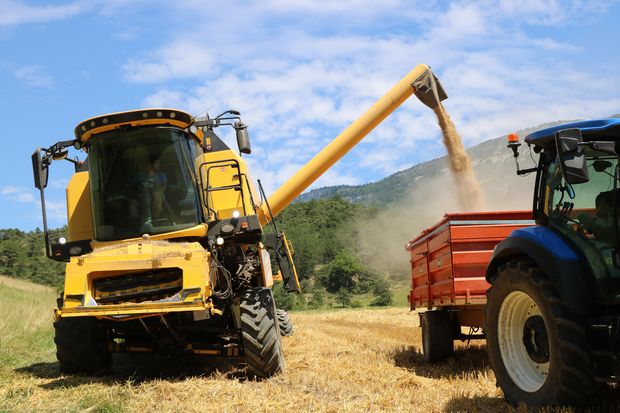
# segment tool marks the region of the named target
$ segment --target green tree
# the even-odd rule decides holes
[[[311,290],[310,297],[308,304],[308,308],[317,309],[323,307],[325,303],[325,292],[317,282]]]
[[[292,242],[295,252],[294,260],[300,278],[315,278],[318,267],[329,264],[338,254],[341,250],[350,246],[350,240],[354,239],[359,227],[350,223],[367,219],[377,213],[375,209],[365,206],[348,202],[340,198],[332,198],[293,203],[285,208],[278,217],[278,227],[286,232],[288,239]]]
[[[326,285],[327,291],[334,293],[344,289],[350,292],[352,292],[355,286],[356,279],[365,269],[362,263],[349,250],[343,250],[338,253],[334,259],[329,265],[327,269]]]
[[[340,289],[336,295],[336,302],[340,303],[342,306],[342,309],[351,305],[352,294],[349,291],[345,289]]]
[[[45,252],[45,245],[43,232],[38,229],[30,232],[25,232],[14,229],[5,229],[0,231],[0,272],[18,278],[24,278],[39,283],[61,288],[64,280],[64,263],[53,261],[47,258]],[[50,231],[50,235],[53,240],[57,239],[66,232],[66,227]]]
[[[392,294],[387,281],[385,278],[379,280],[375,284],[373,291],[373,293],[375,296],[374,300],[369,304],[372,306],[388,306],[392,305],[393,301]]]
[[[272,291],[273,291],[274,298],[277,308],[289,311],[293,309],[295,305],[295,298],[293,294],[288,292],[284,290],[282,283],[276,282],[273,287]]]
[[[327,266],[323,280],[325,286],[328,291],[333,293],[343,289],[356,293],[365,293],[371,290],[376,282],[377,275],[367,268],[355,254],[348,249],[344,249],[339,252],[331,263]]]

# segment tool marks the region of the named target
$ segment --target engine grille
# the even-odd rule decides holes
[[[96,278],[93,282],[93,297],[98,304],[109,304],[138,303],[148,301],[156,301],[172,297],[182,289],[182,271],[178,268],[165,268],[112,276],[100,278]]]

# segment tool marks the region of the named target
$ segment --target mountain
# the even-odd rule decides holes
[[[361,185],[353,186],[344,185],[325,187],[312,190],[299,196],[296,201],[307,201],[338,196],[350,202],[359,203],[380,208],[405,202],[410,198],[412,193],[423,191],[428,194],[430,187],[438,187],[437,179],[449,177],[448,158],[446,156],[418,164],[410,168],[395,173],[381,180]],[[487,207],[491,205],[499,209],[516,208],[529,208],[529,203],[523,201],[524,197],[530,198],[533,187],[533,176],[524,179],[515,174],[515,164],[512,152],[506,147],[506,136],[488,140],[470,148],[467,151],[471,159],[475,174],[487,199]],[[523,144],[520,148],[519,166],[523,169],[536,165],[531,157],[527,145]],[[571,121],[556,121],[521,130],[516,133],[522,138],[533,131]],[[496,200],[509,201],[504,205],[497,205]],[[519,201],[514,202],[516,193]],[[534,160],[538,158],[532,154]],[[619,114],[611,117],[620,117]]]
[[[445,213],[460,212],[455,184],[446,157],[441,157],[393,174],[379,181],[357,186],[338,186],[315,189],[298,197],[298,202],[338,196],[346,201],[372,206],[377,212],[373,217],[344,219],[346,225],[356,230],[356,237],[348,237],[348,242],[366,264],[379,274],[388,274],[392,279],[404,280],[410,277],[410,266],[404,245],[419,234],[425,228],[432,226],[442,218]],[[507,147],[506,137],[498,137],[484,142],[469,149],[468,152],[485,201],[484,210],[490,211],[531,209],[535,175],[517,176],[513,154]],[[521,169],[533,167],[537,158],[524,143],[520,148],[519,164]],[[521,138],[535,130],[563,123],[558,121],[519,131],[518,134]]]

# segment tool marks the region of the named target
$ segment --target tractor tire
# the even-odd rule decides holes
[[[277,309],[276,311],[278,322],[280,334],[282,336],[292,336],[294,331],[292,322],[289,315],[287,311],[281,309]]]
[[[265,288],[255,288],[244,292],[241,298],[240,309],[241,331],[248,377],[255,379],[268,378],[284,370],[284,359],[275,305],[271,289]]]
[[[453,321],[447,311],[436,310],[424,312],[421,316],[422,337],[423,347],[423,352],[424,358],[427,362],[432,363],[444,361],[454,355],[454,336],[455,326]]]
[[[506,400],[513,405],[523,402],[529,406],[558,405],[585,405],[602,386],[594,380],[593,368],[589,355],[585,329],[583,325],[556,293],[552,284],[536,264],[528,260],[515,260],[499,267],[491,286],[487,292],[487,301],[485,319],[485,329],[489,358],[496,376],[497,386],[503,390]]]
[[[105,332],[98,326],[97,321],[94,317],[65,317],[54,321],[56,353],[60,366],[61,373],[99,375],[109,372],[111,363],[111,355],[106,348]]]

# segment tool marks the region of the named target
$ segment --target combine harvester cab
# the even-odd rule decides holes
[[[281,231],[266,235],[263,227],[413,93],[431,108],[447,97],[428,66],[418,65],[267,199],[259,185],[255,187],[241,154],[250,154],[251,148],[247,128],[237,111],[229,110],[215,117],[196,118],[176,109],[145,109],[98,116],[77,124],[74,139],[37,149],[32,157],[35,185],[40,190],[47,256],[67,263],[64,292],[59,299],[54,321],[57,356],[63,372],[97,373],[109,370],[112,352],[127,352],[208,355],[237,359],[246,365],[249,377],[269,377],[283,370],[285,363],[279,336],[291,333],[289,316],[276,308],[271,290],[273,284],[272,261],[279,267],[286,291],[299,292],[299,284],[289,244]],[[52,160],[70,160],[76,168],[67,188],[68,237],[50,242],[47,224],[44,192]],[[215,132],[225,125],[236,131],[238,153],[226,145]],[[71,147],[88,155],[86,163],[68,157]]]

